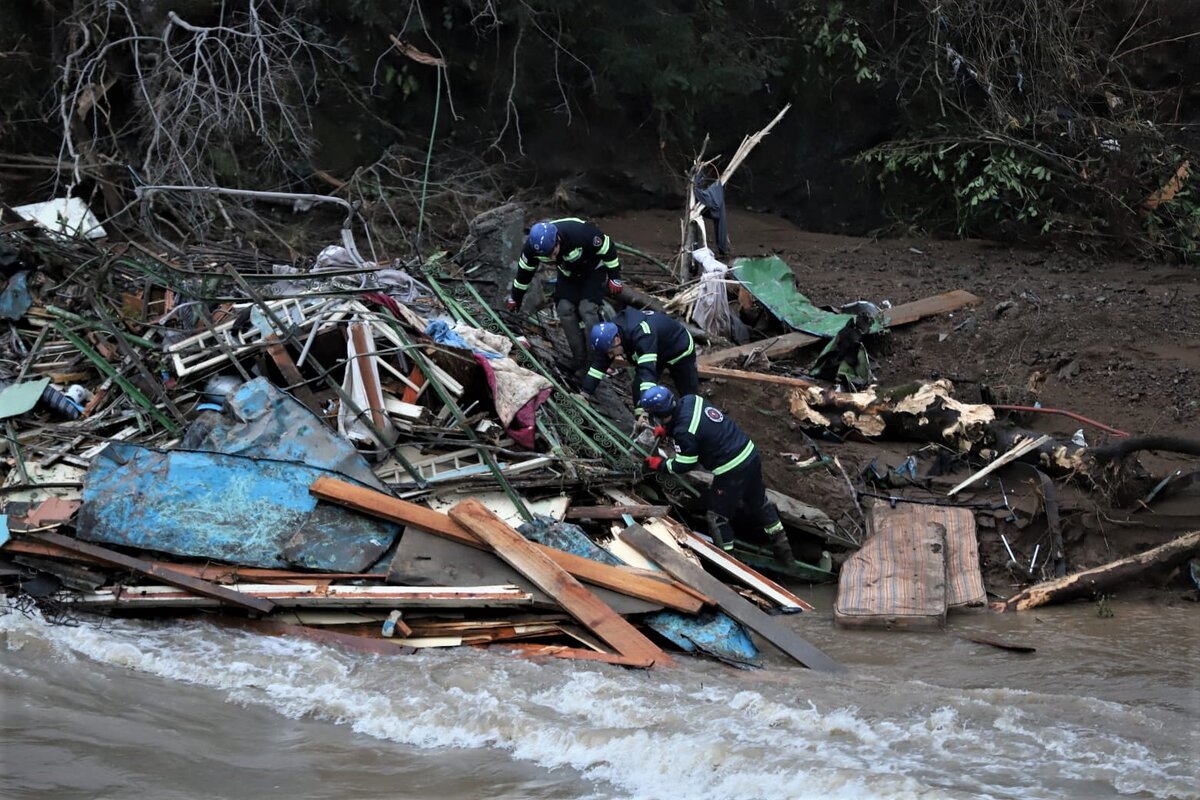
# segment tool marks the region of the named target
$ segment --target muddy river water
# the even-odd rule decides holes
[[[945,634],[835,630],[830,620],[831,589],[806,592],[821,611],[788,619],[803,635],[851,667],[850,676],[832,677],[797,668],[773,653],[765,670],[745,672],[689,659],[674,669],[645,672],[565,662],[535,663],[493,653],[455,650],[384,659],[190,622],[104,621],[65,628],[14,611],[0,617],[0,795],[7,798],[267,798],[919,798],[1200,798],[1200,607],[1190,603],[1111,601],[1112,617],[1098,614],[1096,604],[1080,604],[1015,615],[957,615]],[[961,636],[989,637],[1037,647],[1037,653],[1022,655],[974,643]]]

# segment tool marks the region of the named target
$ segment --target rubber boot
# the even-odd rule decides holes
[[[785,533],[781,532],[770,538],[770,546],[773,556],[778,563],[785,565],[790,565],[794,563],[795,559],[790,546],[790,543]]]
[[[732,551],[734,546],[734,540],[733,533],[726,518],[714,512],[710,511],[705,514],[710,536],[715,546],[727,552]]]

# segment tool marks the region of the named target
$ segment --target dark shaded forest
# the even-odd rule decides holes
[[[134,203],[136,185],[198,185],[333,194],[359,203],[386,246],[404,249],[450,242],[471,215],[510,198],[586,214],[680,205],[687,168],[708,136],[707,154],[726,154],[790,101],[794,108],[739,174],[732,189],[737,205],[783,214],[810,230],[862,234],[914,233],[1070,243],[1091,252],[1124,252],[1177,262],[1200,259],[1200,194],[1193,185],[1200,137],[1200,5],[1159,0],[900,0],[882,5],[864,0],[591,2],[541,0],[433,2],[222,0],[13,0],[0,7],[0,57],[7,77],[0,94],[0,195],[10,205],[74,192],[116,221],[162,231],[167,238],[248,236],[258,229],[249,209],[199,199]]]

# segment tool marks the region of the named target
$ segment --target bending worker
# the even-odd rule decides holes
[[[627,307],[611,321],[602,322],[591,328],[592,361],[581,387],[583,393],[593,396],[615,357],[623,357],[635,367],[634,398],[657,384],[662,373],[668,369],[680,395],[698,394],[699,385],[694,342],[690,332],[679,322],[668,315]]]
[[[726,551],[733,549],[734,535],[731,520],[741,512],[755,522],[767,536],[774,558],[781,563],[790,565],[794,558],[776,508],[768,499],[762,477],[761,460],[753,442],[729,417],[698,395],[686,395],[678,400],[663,386],[653,386],[642,393],[639,405],[652,416],[662,422],[654,431],[658,436],[669,435],[675,444],[676,455],[668,460],[651,454],[645,461],[654,472],[683,474],[699,465],[713,474],[713,481],[708,497],[707,523],[714,543]]]
[[[588,354],[585,333],[600,321],[600,307],[607,293],[617,294],[621,293],[620,267],[615,244],[595,225],[577,218],[565,218],[556,220],[539,222],[532,226],[518,262],[517,269],[506,306],[511,311],[519,307],[539,267],[544,263],[555,263],[558,275],[553,295],[559,319],[572,354],[572,377],[579,381],[588,363]]]

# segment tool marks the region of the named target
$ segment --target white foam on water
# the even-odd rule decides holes
[[[196,623],[109,622],[104,628],[52,626],[18,614],[0,615],[0,632],[7,648],[38,646],[66,659],[82,658],[223,691],[232,703],[265,705],[291,718],[313,717],[345,724],[365,735],[424,748],[494,748],[546,768],[568,767],[615,788],[596,797],[729,799],[881,798],[1071,797],[1070,786],[1100,788],[1109,796],[1134,793],[1153,798],[1197,798],[1196,767],[1186,749],[1118,703],[1085,703],[1086,717],[1065,716],[1060,696],[1008,690],[952,690],[912,681],[892,685],[877,679],[848,677],[834,682],[798,669],[792,682],[731,681],[715,666],[646,672],[565,662],[533,663],[492,653],[455,650],[388,659],[351,654],[301,640],[257,636]]]

